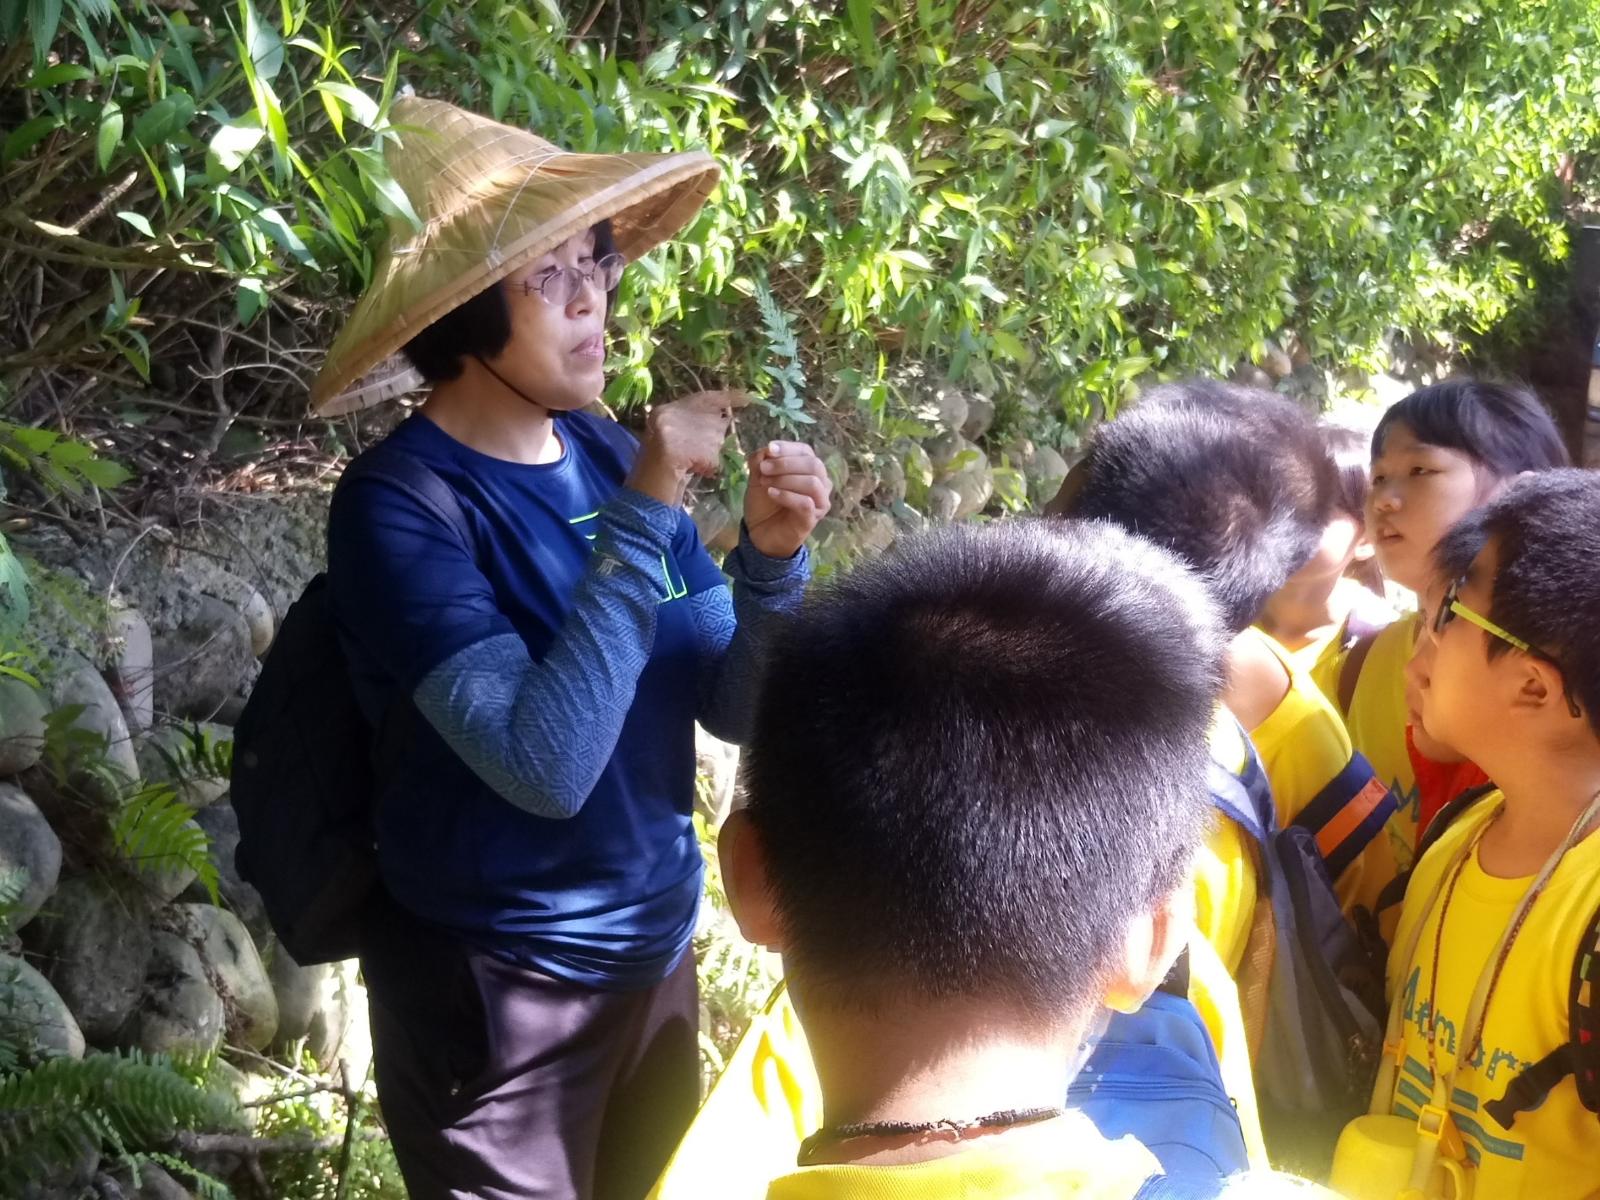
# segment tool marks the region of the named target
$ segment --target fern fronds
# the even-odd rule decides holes
[[[209,837],[192,820],[193,812],[178,800],[172,786],[165,784],[152,784],[141,789],[126,801],[112,822],[113,841],[121,853],[136,869],[154,874],[185,868],[193,870],[214,903],[218,902],[219,871],[211,858]]]
[[[160,1152],[135,1152],[126,1155],[123,1159],[133,1173],[135,1186],[141,1185],[139,1167],[146,1165],[158,1166],[175,1176],[187,1177],[193,1184],[191,1189],[203,1200],[233,1200],[233,1193],[227,1185],[182,1159]]]
[[[754,287],[754,297],[761,315],[763,330],[769,355],[776,361],[765,364],[763,369],[774,381],[779,391],[779,405],[773,406],[792,422],[811,423],[813,419],[803,411],[806,382],[799,342],[790,317],[777,302],[764,278],[757,278]]]
[[[86,1149],[112,1145],[126,1157],[144,1147],[159,1147],[181,1128],[236,1129],[242,1124],[236,1102],[230,1097],[196,1087],[165,1058],[136,1052],[93,1054],[81,1060],[55,1057],[21,1073],[0,1079],[0,1195],[16,1194],[24,1183],[77,1160]]]

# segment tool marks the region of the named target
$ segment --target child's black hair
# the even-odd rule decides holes
[[[511,338],[510,308],[503,281],[478,293],[419,332],[404,345],[403,354],[429,384],[460,378],[466,358],[492,359],[504,350]],[[616,251],[610,221],[606,220],[594,225],[594,257],[596,261]],[[615,289],[606,296],[608,313],[615,300],[616,294]]]
[[[1433,560],[1442,580],[1459,580],[1485,546],[1492,540],[1498,548],[1497,572],[1491,586],[1489,619],[1557,661],[1569,696],[1579,704],[1595,734],[1600,737],[1600,626],[1594,619],[1600,612],[1600,473],[1570,468],[1539,472],[1515,481],[1501,496],[1463,518],[1436,547]],[[1492,658],[1511,649],[1502,639],[1486,637],[1487,652]]]
[[[1569,466],[1570,458],[1558,428],[1546,407],[1530,389],[1515,385],[1470,379],[1452,379],[1420,389],[1390,407],[1378,422],[1371,441],[1371,458],[1381,455],[1388,431],[1397,424],[1404,425],[1421,443],[1459,451],[1502,480],[1523,472]]]
[[[1138,406],[1097,430],[1084,459],[1075,467],[1061,516],[1108,519],[1171,550],[1209,580],[1229,630],[1237,634],[1255,620],[1269,597],[1315,552],[1332,513],[1337,474],[1312,417],[1278,394],[1204,380],[1154,388]]]
[[[761,838],[792,972],[829,1005],[859,1008],[974,997],[1055,1023],[1097,1000],[1130,922],[1182,883],[1207,821],[1206,742],[1219,688],[1222,639],[1203,586],[1171,556],[1104,523],[1021,521],[944,531],[910,543],[831,582],[813,597],[773,651],[746,760],[750,821]]]
[[[1359,430],[1329,422],[1319,423],[1325,449],[1335,464],[1337,483],[1334,500],[1337,512],[1349,517],[1364,528],[1366,521],[1366,504],[1371,488],[1370,453],[1371,438]]]

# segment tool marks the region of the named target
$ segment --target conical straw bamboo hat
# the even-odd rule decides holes
[[[423,223],[419,231],[404,219],[391,219],[388,239],[378,258],[371,283],[335,339],[311,392],[311,411],[325,415],[350,412],[405,390],[406,380],[415,378],[395,355],[412,337],[449,311],[601,220],[610,219],[617,249],[631,262],[673,236],[692,219],[720,178],[717,163],[704,152],[601,154],[568,153],[534,134],[496,122],[442,101],[408,97],[397,102],[390,115],[401,142],[386,149],[386,164]]]

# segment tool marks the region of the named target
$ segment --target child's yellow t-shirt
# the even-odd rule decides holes
[[[1288,691],[1275,709],[1249,733],[1270,782],[1280,825],[1289,825],[1352,760],[1352,740],[1336,709],[1303,668],[1296,666],[1288,652],[1263,631],[1252,627],[1247,633],[1259,639],[1279,660],[1291,676]],[[1373,910],[1379,893],[1398,871],[1387,837],[1376,836],[1334,881],[1336,893],[1346,913],[1359,904]],[[1388,777],[1380,771],[1377,778],[1384,781]]]
[[[1518,1115],[1507,1130],[1485,1111],[1484,1104],[1500,1099],[1515,1076],[1562,1045],[1569,1036],[1568,989],[1582,934],[1600,902],[1600,835],[1590,834],[1566,855],[1516,937],[1487,1010],[1481,1049],[1454,1077],[1451,1109],[1476,1169],[1474,1196],[1502,1200],[1580,1200],[1600,1193],[1600,1118],[1583,1108],[1571,1077],[1559,1082],[1541,1107]],[[1438,991],[1433,991],[1434,946],[1444,902],[1442,892],[1428,913],[1420,910],[1462,848],[1492,819],[1501,802],[1495,795],[1463,814],[1419,861],[1407,891],[1388,974],[1390,996],[1400,994],[1404,1019],[1401,1067],[1394,1095],[1374,1098],[1374,1109],[1414,1119],[1432,1094],[1427,1029],[1438,1007],[1437,1066],[1448,1072],[1461,1051],[1469,1002],[1489,957],[1532,878],[1504,879],[1485,874],[1474,855],[1464,866],[1447,912],[1438,950]],[[1422,934],[1410,961],[1401,961],[1419,921]]]
[[[1409,869],[1413,860],[1419,816],[1419,795],[1405,736],[1409,720],[1404,671],[1415,647],[1419,618],[1411,613],[1380,631],[1363,663],[1344,722],[1352,745],[1367,758],[1379,778],[1391,788],[1399,805],[1385,832],[1390,854],[1398,871]],[[1317,673],[1324,690],[1337,704],[1338,680],[1346,655],[1343,651]]]
[[[760,1197],[770,1181],[792,1169],[802,1140],[823,1123],[821,1090],[804,1035],[784,984],[780,984],[737,1044],[647,1200],[698,1200],[710,1196],[735,1198]],[[1208,947],[1197,938],[1191,943],[1189,997],[1211,1036],[1218,1055],[1222,1083],[1239,1116],[1251,1167],[1263,1168],[1268,1164],[1236,987]]]
[[[1069,1113],[1038,1125],[973,1140],[969,1147],[944,1157],[916,1163],[889,1166],[827,1165],[793,1170],[773,1180],[765,1193],[767,1200],[973,1200],[1131,1200],[1160,1167],[1150,1152],[1131,1138],[1108,1140],[1083,1116]],[[729,1195],[720,1190],[702,1195]]]
[[[1252,840],[1239,826],[1218,812],[1213,813],[1209,834],[1197,857],[1195,871],[1196,926],[1231,975],[1236,975],[1246,947],[1258,893],[1255,850]],[[1210,735],[1211,754],[1216,763],[1237,777],[1244,773],[1250,749],[1237,722],[1220,707]]]

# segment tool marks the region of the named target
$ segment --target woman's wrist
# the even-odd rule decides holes
[[[803,540],[798,546],[790,542],[779,544],[769,537],[764,540],[758,538],[751,530],[748,523],[741,522],[740,538],[758,554],[775,563],[787,563],[792,561],[804,546]]]
[[[637,458],[625,481],[625,486],[670,507],[680,507],[688,482],[688,472],[678,468],[646,448]]]

